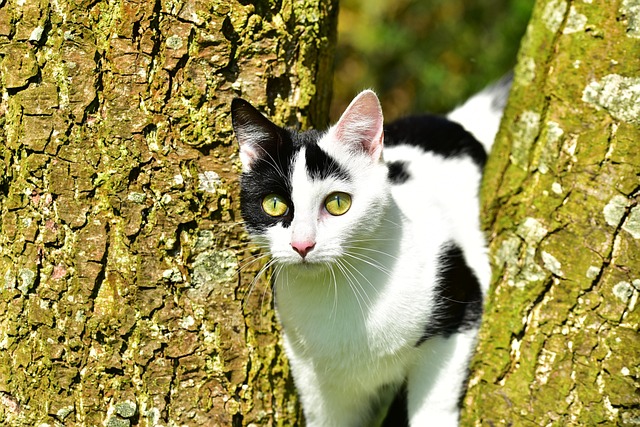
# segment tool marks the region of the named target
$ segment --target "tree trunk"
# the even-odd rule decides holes
[[[482,191],[485,225],[491,238],[490,253],[495,273],[465,403],[463,425],[563,426],[630,425],[640,424],[640,348],[638,299],[640,288],[640,106],[640,10],[636,1],[590,1],[538,0],[522,45],[514,83],[502,128],[488,163]]]
[[[181,425],[198,426],[297,425],[301,417],[279,341],[267,284],[262,282],[248,292],[259,264],[240,223],[237,179],[240,168],[230,124],[229,103],[237,95],[248,99],[284,124],[324,126],[328,113],[337,0],[295,1],[80,1],[0,1],[0,65],[2,98],[0,102],[0,425],[130,426]]]

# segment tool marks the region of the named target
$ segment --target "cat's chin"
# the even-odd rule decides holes
[[[295,274],[303,276],[315,276],[327,272],[329,268],[327,261],[317,261],[304,259],[300,259],[295,261],[289,260],[286,262],[282,263],[289,272]]]

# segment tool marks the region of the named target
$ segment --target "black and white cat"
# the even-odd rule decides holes
[[[383,116],[377,96],[369,89],[358,95],[330,130],[301,132],[276,126],[247,102],[236,98],[232,104],[232,119],[243,166],[241,182],[241,212],[251,237],[268,251],[273,261],[276,309],[283,327],[285,344],[308,427],[374,426],[381,423],[387,411],[387,425],[402,425],[389,419],[398,416],[411,426],[453,426],[458,424],[459,403],[482,312],[483,298],[488,286],[490,273],[483,234],[479,224],[478,190],[486,155],[496,134],[509,85],[507,80],[475,96],[445,118],[431,115],[408,117],[383,126]]]

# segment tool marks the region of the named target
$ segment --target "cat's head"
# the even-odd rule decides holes
[[[247,229],[255,240],[268,247],[274,260],[286,264],[312,264],[330,263],[369,238],[378,226],[390,196],[386,177],[387,169],[382,160],[383,136],[383,116],[377,96],[371,91],[364,91],[354,99],[336,124],[323,133],[314,130],[303,132],[281,128],[270,121],[246,101],[236,98],[232,103],[232,123],[239,145],[243,171],[241,182],[241,211]]]

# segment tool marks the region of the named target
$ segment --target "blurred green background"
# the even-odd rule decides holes
[[[441,113],[448,111],[467,97],[511,70],[515,65],[517,51],[529,19],[534,0],[341,0],[338,29],[338,42],[334,79],[334,94],[331,112],[332,123],[336,120],[353,97],[362,89],[373,88],[380,96],[386,121],[410,113],[426,111]]]

